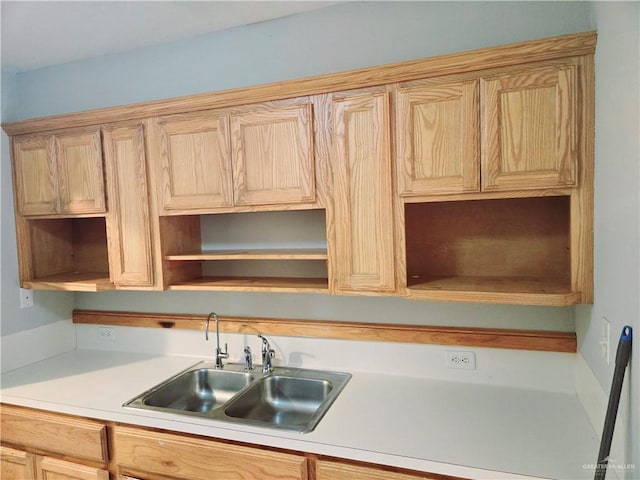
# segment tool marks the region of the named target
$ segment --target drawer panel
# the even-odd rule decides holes
[[[5,405],[2,405],[0,418],[1,422],[1,438],[3,442],[24,446],[73,457],[103,462],[108,462],[107,433],[107,426],[99,422],[80,418]]]
[[[368,466],[327,460],[318,460],[316,463],[316,480],[463,480],[456,477],[444,476],[436,474],[422,473],[412,473],[402,472],[392,468],[384,467],[380,467],[373,465]]]
[[[139,472],[148,472],[175,478],[186,478],[196,480],[307,480],[307,464],[305,456],[237,445],[186,436],[149,431],[132,427],[116,426],[114,430],[114,450],[116,454],[116,461],[119,466]]]

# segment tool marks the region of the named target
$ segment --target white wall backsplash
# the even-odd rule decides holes
[[[315,338],[275,336],[266,336],[276,353],[274,364],[293,367],[354,371],[365,371],[406,376],[416,376],[451,381],[486,384],[567,393],[574,393],[574,370],[575,354],[484,348],[475,348],[432,345],[323,339]],[[114,340],[101,340],[98,331],[100,326],[78,324],[77,328],[78,348],[166,355],[193,356],[195,362],[199,360],[212,360],[215,347],[215,329],[211,328],[210,341],[206,343],[204,331],[130,327],[113,327]],[[243,349],[247,345],[252,348],[254,364],[261,364],[260,352],[261,341],[254,335],[220,333],[221,344],[228,343],[230,358],[225,361],[236,363],[243,361]],[[476,361],[476,370],[459,370],[445,368],[445,351],[475,351]]]
[[[0,337],[1,365],[1,374],[6,372],[76,349],[76,342],[75,327],[71,319],[51,323],[42,326]]]

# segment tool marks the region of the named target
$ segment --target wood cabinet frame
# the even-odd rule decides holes
[[[227,116],[252,110],[257,105],[310,103],[313,110],[299,117],[315,159],[316,198],[303,181],[302,195],[295,201],[289,197],[278,205],[254,205],[267,202],[263,199],[248,200],[249,205],[231,205],[211,207],[217,212],[263,211],[280,209],[326,208],[327,236],[330,245],[328,259],[329,292],[356,292],[360,294],[409,296],[416,299],[550,305],[566,305],[593,302],[593,56],[596,40],[595,32],[587,32],[484,49],[285,82],[174,99],[4,124],[5,131],[14,138],[21,135],[42,136],[33,147],[42,151],[55,150],[46,137],[67,129],[97,129],[96,125],[142,119],[149,129],[150,156],[159,157],[161,138],[157,119],[176,115],[189,120],[213,110]],[[480,81],[480,96],[495,96],[495,91],[523,84],[555,89],[561,106],[557,124],[576,123],[558,134],[546,132],[544,145],[553,143],[558,153],[557,172],[550,174],[546,165],[526,177],[505,172],[495,174],[495,165],[481,160],[488,174],[479,173],[485,191],[474,192],[476,180],[466,173],[453,189],[443,185],[417,187],[408,197],[406,175],[400,183],[400,193],[394,179],[391,184],[391,215],[387,204],[379,205],[384,212],[385,232],[392,231],[391,239],[378,244],[386,262],[391,258],[392,266],[379,269],[377,280],[358,281],[347,269],[355,254],[346,237],[358,231],[359,226],[349,225],[340,204],[346,181],[334,163],[346,149],[335,148],[333,136],[336,126],[331,105],[334,99],[358,89],[400,90],[400,102],[411,102],[411,95],[421,96],[407,82],[434,84],[434,90],[426,95],[427,102],[445,95],[447,88],[443,82],[462,80],[462,91],[469,89],[470,79]],[[434,288],[412,288],[407,279],[405,236],[405,203],[436,202],[540,197],[563,196],[570,198],[569,215],[570,280],[568,288],[543,285],[541,289],[521,287],[516,291],[460,282]],[[39,268],[32,254],[34,240],[30,238],[33,225],[19,211],[16,220],[20,249],[20,268],[22,283],[26,287],[96,290],[116,287],[103,275],[72,279],[51,275],[35,281],[33,275]],[[183,260],[169,260],[164,245],[154,249],[154,260],[158,267],[156,288],[168,288],[198,274]],[[277,291],[326,291],[326,281],[309,287],[296,279],[293,283],[250,286],[245,283],[204,284],[196,288]],[[492,152],[498,148],[492,118],[504,114],[493,106],[485,112],[487,127],[480,125],[486,151]],[[401,140],[399,152],[395,158],[395,138],[390,138],[392,166],[407,163],[409,139]],[[154,167],[151,195],[159,199],[167,184],[166,175]],[[170,211],[150,212],[156,222],[159,215],[189,215],[197,212],[193,205],[181,205]],[[409,121],[396,113],[390,116],[390,127],[395,132]],[[170,224],[179,230],[196,231],[185,217]],[[51,210],[50,197],[45,194],[33,207]],[[464,151],[473,152],[473,135],[464,137]],[[151,235],[157,241],[163,229],[163,225],[151,227]],[[445,117],[450,115],[444,105],[433,107]],[[460,100],[466,105],[475,95],[471,92]],[[537,105],[537,101],[526,92],[524,101]],[[223,182],[229,196],[233,188],[228,179]],[[498,178],[498,186],[485,179]],[[509,100],[514,111],[518,100]],[[222,130],[233,130],[224,121]],[[355,252],[362,257],[372,253]],[[60,172],[44,175],[52,178]]]

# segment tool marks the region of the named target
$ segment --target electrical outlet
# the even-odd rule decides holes
[[[115,339],[115,331],[113,328],[107,327],[98,327],[98,336],[99,340],[104,341],[114,341]]]
[[[476,368],[475,357],[475,352],[471,351],[446,351],[446,364],[447,368],[454,369],[466,369],[473,370]]]
[[[601,330],[601,337],[600,342],[601,348],[601,353],[603,358],[607,364],[610,364],[610,323],[606,317],[602,317]]]
[[[30,308],[34,306],[33,290],[29,289],[19,288],[20,300],[20,308]]]

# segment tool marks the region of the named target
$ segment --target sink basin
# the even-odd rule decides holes
[[[281,429],[305,433],[313,430],[335,400],[350,378],[350,374],[338,372],[276,367],[272,373],[266,375],[258,371],[246,372],[241,364],[228,364],[222,369],[215,369],[212,362],[201,362],[174,376],[127,402],[122,406],[134,408],[204,417],[228,422]]]
[[[233,419],[252,424],[302,432],[307,432],[313,430],[340,392],[351,375],[334,372],[316,372],[311,373],[290,370],[280,374],[275,374],[256,381],[253,385],[233,399],[224,409],[225,415]]]
[[[127,406],[159,410],[186,412],[207,413],[219,407],[227,402],[238,392],[245,388],[255,380],[254,374],[242,371],[222,370],[215,369],[209,362],[202,362],[160,384],[125,404]]]

